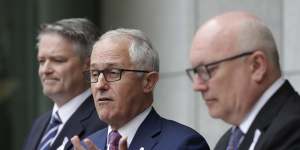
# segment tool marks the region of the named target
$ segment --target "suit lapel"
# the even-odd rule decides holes
[[[90,97],[86,99],[74,113],[69,119],[64,126],[59,135],[58,135],[51,148],[56,150],[60,145],[61,147],[63,140],[64,142],[65,137],[67,137],[69,141],[66,144],[64,149],[67,149],[71,147],[72,145],[70,141],[71,138],[75,135],[81,136],[85,131],[85,129],[82,123],[83,119],[84,120],[91,115],[89,114],[92,113],[91,106],[89,105],[93,105],[92,101],[90,100],[91,96]]]
[[[280,110],[284,105],[286,97],[288,97],[289,92],[287,91],[291,90],[291,85],[290,85],[287,80],[277,91],[270,99],[260,111],[256,117],[254,121],[250,127],[243,141],[240,146],[240,149],[248,149],[253,141],[254,134],[257,129],[261,131],[261,134],[259,138],[258,142],[255,147],[256,150],[260,145],[261,141],[261,140],[264,135],[265,130],[266,131],[273,120],[277,115]]]
[[[88,137],[89,138],[93,141],[96,146],[102,150],[106,150],[107,136],[108,128],[105,128],[101,130],[96,132],[95,133]]]
[[[213,149],[216,150],[225,150],[229,142],[230,137],[231,133],[231,127],[220,139],[217,144],[215,148]]]
[[[50,111],[46,113],[45,116],[44,115],[38,123],[37,121],[37,127],[33,129],[36,131],[33,131],[34,135],[32,137],[32,144],[29,144],[32,146],[31,149],[36,149],[40,142],[41,137],[42,138],[44,130],[47,128],[48,124],[49,121],[51,117],[51,113],[53,112]]]
[[[100,138],[96,140],[99,140],[99,147],[101,150],[105,150],[106,149],[107,137],[108,128],[105,128],[102,133],[103,135],[98,137]]]
[[[156,112],[153,108],[149,114],[140,126],[137,131],[129,147],[129,150],[139,150],[142,146],[143,148],[148,150],[153,149],[153,148],[157,143],[159,139],[159,136],[162,129],[162,122],[161,118]]]

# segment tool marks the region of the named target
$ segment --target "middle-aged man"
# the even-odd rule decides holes
[[[86,19],[80,18],[72,18],[70,19],[65,19],[52,23],[42,25],[38,37],[38,52],[37,57],[39,65],[39,75],[43,89],[43,93],[51,99],[54,103],[53,109],[44,114],[37,119],[33,125],[25,145],[22,149],[27,150],[70,149],[72,146],[70,138],[77,134],[80,138],[84,138],[96,131],[105,127],[105,123],[99,120],[93,101],[93,100],[89,86],[84,79],[83,71],[89,69],[89,57],[92,46],[99,36],[97,28],[93,23]]]
[[[299,149],[300,141],[300,97],[287,80],[282,77],[279,61],[278,52],[272,33],[264,23],[256,17],[246,12],[234,11],[236,12],[228,12],[213,18],[203,25],[197,32],[193,40],[190,52],[190,60],[193,68],[186,71],[192,80],[194,90],[201,92],[207,106],[212,117],[221,119],[234,126],[230,130],[226,132],[215,147],[216,150],[234,150],[238,149],[243,150],[253,149],[258,150],[284,150]]]
[[[146,36],[141,31],[133,29],[116,29],[105,33],[94,45],[91,56],[91,62],[89,74],[94,100],[99,117],[109,125],[108,128],[101,130],[90,136],[90,140],[83,140],[88,149],[96,149],[96,146],[102,150],[114,150],[118,148],[118,144],[121,137],[127,137],[128,150],[208,150],[209,148],[204,138],[199,133],[188,127],[173,121],[165,119],[158,115],[152,106],[153,100],[153,90],[159,78],[159,62],[158,53],[154,50]],[[83,149],[79,142],[78,137],[73,137],[72,142],[77,150]]]

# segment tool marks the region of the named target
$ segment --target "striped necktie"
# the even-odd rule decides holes
[[[51,118],[50,123],[47,128],[45,133],[40,142],[39,147],[38,145],[38,150],[48,150],[51,146],[51,145],[53,142],[55,136],[56,136],[58,129],[59,126],[62,122],[59,116],[58,112],[56,112]]]

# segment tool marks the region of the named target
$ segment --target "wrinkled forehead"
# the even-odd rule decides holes
[[[129,50],[129,41],[125,40],[118,40],[104,39],[100,41],[99,41],[94,45],[91,56],[91,67],[95,66],[102,67],[112,66],[121,67],[127,67],[131,66],[130,58],[128,48]]]

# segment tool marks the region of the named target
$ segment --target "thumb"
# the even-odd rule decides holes
[[[127,150],[127,136],[123,137],[122,137],[119,142],[119,150]]]

